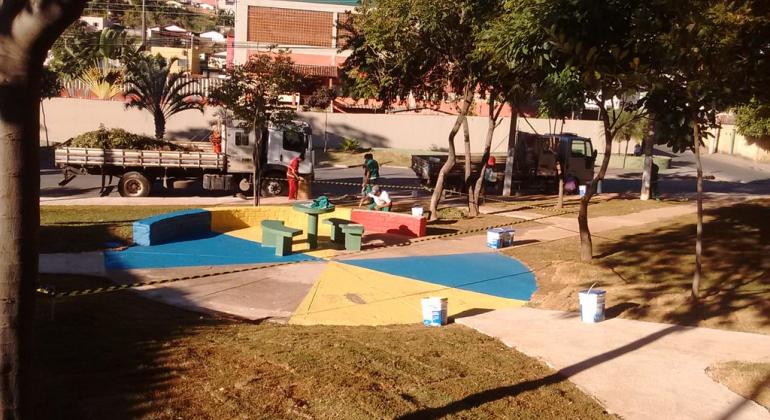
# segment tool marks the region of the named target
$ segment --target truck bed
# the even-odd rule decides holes
[[[176,168],[194,168],[223,170],[225,165],[225,155],[212,152],[163,151],[116,149],[82,148],[63,147],[55,150],[55,164],[60,167],[68,166],[89,168],[106,166],[125,167],[153,167]]]

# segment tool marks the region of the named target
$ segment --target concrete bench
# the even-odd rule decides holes
[[[351,251],[360,251],[362,244],[362,236],[364,232],[364,225],[350,223],[342,226],[341,225],[341,229],[344,234],[345,249]]]
[[[133,240],[137,245],[144,246],[150,246],[170,242],[179,237],[194,234],[206,233],[210,232],[211,226],[211,215],[209,211],[198,209],[192,209],[190,210],[183,210],[142,219],[133,223]]]
[[[292,247],[293,237],[303,234],[302,230],[284,226],[282,221],[272,220],[261,220],[262,238],[262,245],[268,247],[276,247],[276,256],[280,256],[291,255],[292,251]]]
[[[346,250],[360,251],[362,242],[362,236],[364,232],[364,226],[349,220],[337,218],[331,218],[323,221],[323,223],[331,226],[330,231],[330,238],[332,242],[340,244],[344,243]]]

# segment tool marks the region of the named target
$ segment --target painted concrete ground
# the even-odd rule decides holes
[[[275,256],[274,249],[260,245],[261,230],[218,215],[211,233],[186,237],[171,243],[104,253],[107,270],[140,273],[144,277],[154,277],[154,273],[161,273],[165,277],[169,271],[210,270],[220,266],[226,271],[226,266],[249,264],[254,265],[279,262],[305,262],[309,264],[301,282],[291,280],[262,283],[251,281],[243,293],[254,296],[251,307],[263,296],[274,292],[264,288],[291,284],[293,298],[285,302],[295,302],[281,312],[291,324],[374,325],[421,322],[420,298],[437,296],[449,298],[449,317],[461,317],[497,309],[523,306],[536,289],[534,274],[520,262],[485,248],[483,236],[471,236],[443,242],[430,241],[405,247],[390,248],[383,253],[349,255],[339,259],[335,259],[336,252],[321,235],[323,250],[308,252],[302,237],[295,242],[294,254],[283,257]],[[225,276],[220,282],[212,279],[201,286],[189,281],[177,286],[186,288],[185,301],[196,296],[196,287],[206,287],[205,299],[199,303],[207,308],[213,305],[217,286],[231,295],[244,286]],[[154,289],[152,296],[162,298],[165,292],[179,301],[179,291],[172,290],[174,286]],[[250,277],[281,277],[267,269],[251,273]],[[300,220],[292,220],[295,226],[302,227]],[[238,299],[249,303],[248,295]],[[240,313],[234,307],[231,313]]]

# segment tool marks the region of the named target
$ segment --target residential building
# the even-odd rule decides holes
[[[104,17],[88,16],[81,16],[79,20],[84,22],[91,30],[96,31],[100,31],[110,26],[108,18]]]

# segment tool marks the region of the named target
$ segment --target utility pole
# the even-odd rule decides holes
[[[145,1],[147,0],[142,0],[142,39],[141,48],[143,51],[146,47],[147,28],[146,27],[146,10]]]

